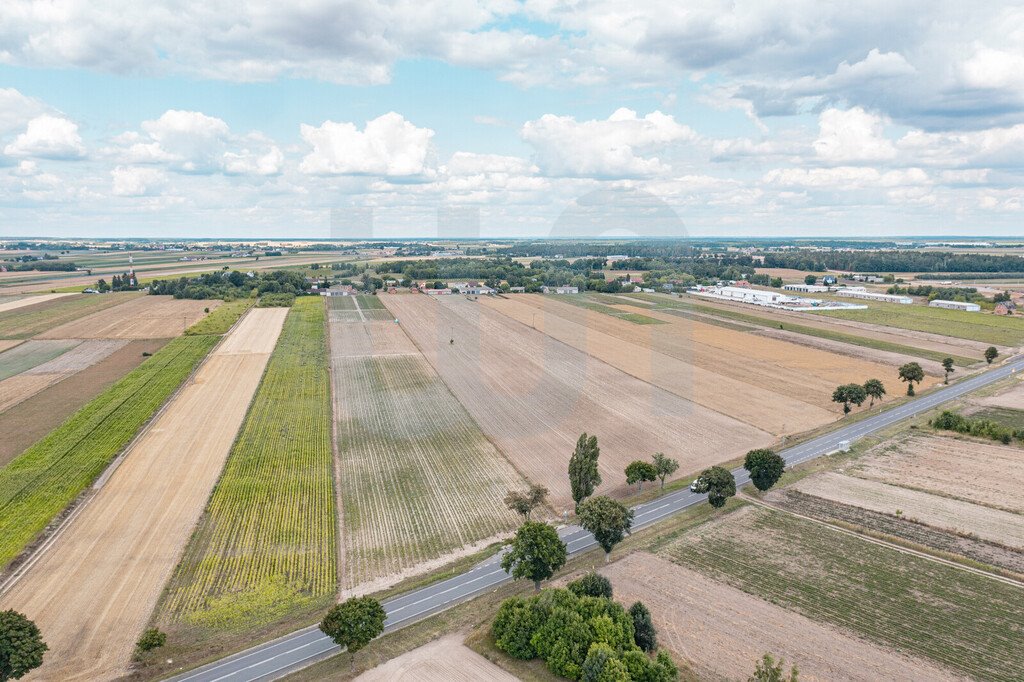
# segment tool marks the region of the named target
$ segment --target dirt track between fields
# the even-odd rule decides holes
[[[644,382],[484,306],[457,296],[442,302],[423,295],[401,294],[381,298],[484,432],[526,477],[549,488],[555,508],[571,502],[566,473],[568,461],[581,432],[597,434],[601,451],[599,469],[603,480],[602,493],[628,494],[623,468],[634,459],[646,459],[659,450],[680,461],[680,476],[738,456],[752,448],[770,444],[774,439],[766,432]]]
[[[408,652],[356,677],[356,682],[516,682],[517,678],[462,644],[462,636],[453,633]]]
[[[39,625],[50,648],[44,666],[29,678],[43,680],[89,680],[110,679],[125,674],[136,642],[202,511],[219,474],[270,356],[266,350],[279,335],[287,308],[252,310],[203,364],[191,381],[173,398],[128,453],[124,461],[54,544],[0,602],[28,615]]]
[[[960,679],[930,664],[862,641],[837,629],[823,625],[651,554],[638,551],[600,571],[612,581],[616,600],[626,605],[641,600],[651,611],[661,645],[694,663],[701,678],[746,679],[765,651],[786,660],[786,672],[792,663],[797,664],[801,681],[869,681],[893,679],[933,682]]]

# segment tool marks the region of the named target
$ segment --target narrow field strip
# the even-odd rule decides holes
[[[0,412],[3,412],[47,388],[105,359],[128,343],[124,340],[88,340],[74,345],[71,349],[54,358],[33,367],[0,382]],[[47,343],[42,341],[31,341],[27,343]]]
[[[842,627],[880,645],[927,658],[947,668],[975,678],[1004,681],[1019,680],[1020,653],[1024,648],[1024,614],[1021,588],[834,531],[827,526],[763,508],[745,508],[688,533],[659,551],[663,556],[754,595],[816,620]]]
[[[90,402],[64,423],[0,470],[0,566],[6,566],[47,524],[88,486],[194,369],[216,342],[216,336],[176,338],[138,367]]]
[[[932,333],[1005,346],[1019,346],[1024,340],[1024,321],[1018,317],[1002,316],[929,307],[924,305],[896,306],[883,304],[870,304],[867,310],[831,311],[816,311],[812,314],[852,320],[917,331]]]
[[[340,495],[344,528],[344,562],[342,566],[342,587],[348,589],[402,573],[458,549],[514,528],[516,521],[501,501],[508,490],[525,488],[526,483],[479,430],[473,420],[419,353],[392,354],[398,342],[388,337],[405,334],[394,323],[369,321],[364,325],[337,322],[331,326],[339,461]],[[362,336],[366,345],[358,354],[350,356],[356,339]],[[373,355],[373,339],[384,339],[381,355]],[[373,330],[361,333],[357,326]]]
[[[312,600],[333,596],[337,587],[336,512],[332,468],[330,382],[325,333],[325,306],[320,298],[299,297],[291,308],[258,390],[204,514],[170,582],[158,611],[158,620],[219,628],[256,627]]]
[[[56,327],[101,310],[122,304],[144,295],[136,292],[120,292],[100,295],[88,295],[80,294],[47,301],[23,308],[0,312],[0,337],[7,339],[26,339]]]
[[[287,309],[254,309],[234,328],[223,344],[212,351],[190,380],[131,446],[120,463],[65,530],[2,598],[4,605],[30,616],[46,634],[49,651],[39,674],[46,679],[77,680],[115,679],[127,673],[132,651],[207,502],[265,370],[270,353],[260,350],[277,340]],[[184,337],[178,341],[196,342],[214,337]]]
[[[80,344],[81,340],[32,340],[23,343],[0,356],[0,381],[4,380],[48,362]]]
[[[64,293],[52,293],[33,296],[24,296],[4,297],[0,298],[0,312],[4,312],[21,308],[72,295]]]

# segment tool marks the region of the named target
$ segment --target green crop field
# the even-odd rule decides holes
[[[643,300],[657,302],[657,308],[667,309],[684,316],[696,313],[708,316],[712,319],[693,318],[711,323],[713,319],[724,319],[762,327],[780,328],[787,331],[873,349],[903,354],[941,362],[948,355],[940,352],[885,341],[831,329],[821,329],[793,323],[789,321],[781,322],[776,318],[770,317],[770,313],[760,314],[697,304],[688,299],[676,299],[648,294],[633,295]],[[953,355],[954,362],[960,366],[967,366],[978,363],[981,359]],[[905,308],[910,306],[899,306]]]
[[[53,328],[107,308],[120,304],[143,294],[135,292],[120,292],[116,293],[71,296],[44,302],[38,305],[0,312],[0,338],[11,339],[23,339],[31,337]]]
[[[852,320],[960,338],[1005,346],[1017,346],[1024,343],[1024,316],[999,316],[978,312],[969,312],[928,307],[922,304],[907,305],[875,304],[867,303],[870,307],[865,310],[833,311],[817,311],[812,314]]]
[[[217,336],[195,336],[175,339],[86,405],[60,426],[0,470],[0,568],[8,564],[15,556],[94,480],[189,375],[215,344]]]
[[[33,340],[22,343],[0,355],[0,381],[33,368],[59,356],[80,344],[80,340]]]
[[[224,335],[255,302],[251,299],[240,299],[234,301],[224,302],[209,314],[186,330],[186,335]]]
[[[754,595],[817,620],[847,629],[877,644],[932,660],[943,666],[973,678],[991,680],[1020,680],[1021,653],[1024,649],[1024,599],[1020,588],[960,569],[881,546],[816,523],[771,510],[747,508],[700,527],[658,550],[660,554]]]
[[[320,297],[299,297],[290,310],[277,345],[205,513],[173,577],[161,607],[166,619],[215,628],[258,627],[293,610],[332,598],[337,588],[336,508],[333,483],[330,382],[325,333],[324,303]]]
[[[460,548],[515,528],[516,519],[501,501],[509,489],[525,489],[526,483],[486,438],[471,417],[420,355],[338,357],[334,359],[335,392],[345,561],[342,567],[342,587],[349,588],[380,577],[396,574]]]

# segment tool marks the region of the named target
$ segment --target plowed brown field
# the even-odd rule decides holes
[[[1021,465],[1023,455],[1021,448],[987,443],[964,438],[958,438],[935,435],[914,435],[893,443],[886,443],[877,447],[847,472],[887,483],[931,491],[988,506],[1024,513],[1024,469]]]
[[[215,300],[181,300],[166,296],[141,296],[122,304],[98,312],[46,331],[37,338],[49,339],[72,338],[108,338],[127,339],[170,338],[178,335],[205,316],[204,308],[213,309],[222,302]]]
[[[557,341],[481,304],[455,296],[442,302],[419,294],[385,296],[383,300],[429,361],[485,433],[528,478],[549,488],[556,506],[571,501],[566,474],[569,457],[581,432],[597,434],[601,448],[599,467],[604,482],[602,492],[627,493],[623,469],[630,461],[661,451],[681,461],[681,475],[739,456],[750,448],[768,444],[774,439],[766,432],[637,379],[570,346]]]
[[[897,670],[899,679],[925,682],[960,679],[928,663],[866,643],[835,628],[818,623],[654,555],[640,552],[632,554],[600,571],[612,581],[616,600],[627,605],[640,600],[651,610],[660,644],[692,662],[703,678],[746,679],[765,651],[771,653],[798,667],[801,680],[872,682],[892,678]]]
[[[46,661],[34,678],[52,680],[106,680],[126,674],[133,647],[204,507],[262,375],[269,353],[243,350],[271,346],[279,334],[287,308],[252,310],[227,339],[232,343],[218,347],[129,450],[126,458],[73,522],[0,602],[28,615],[39,625],[49,646]]]

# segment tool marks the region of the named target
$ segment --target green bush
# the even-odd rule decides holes
[[[929,422],[933,428],[952,431],[982,438],[987,438],[998,441],[1004,444],[1008,444],[1015,438],[1020,440],[1024,439],[1024,430],[1016,430],[1002,425],[994,421],[986,419],[971,419],[946,409],[937,417]]]
[[[677,679],[678,672],[670,658],[662,652],[655,660],[645,654],[635,642],[634,617],[619,604],[604,596],[579,595],[568,589],[548,589],[529,598],[513,597],[503,602],[492,625],[492,631],[498,648],[511,656],[522,659],[541,658],[553,674],[575,680],[649,680],[653,682],[666,682]]]
[[[153,649],[165,646],[167,637],[165,633],[156,628],[148,628],[141,636],[136,645],[137,649],[141,652],[147,652]]]
[[[566,588],[578,596],[604,597],[610,600],[613,596],[613,590],[610,581],[606,578],[592,571],[582,577],[567,584]]]

